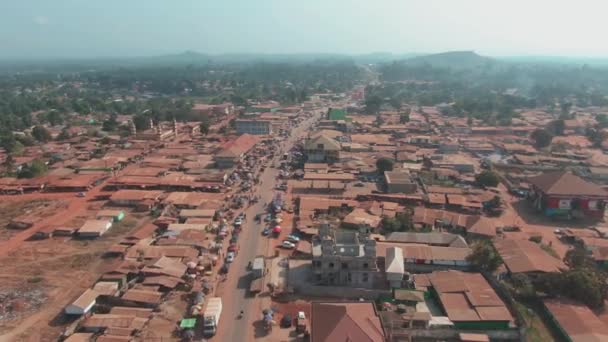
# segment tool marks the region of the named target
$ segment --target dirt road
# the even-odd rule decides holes
[[[65,193],[37,193],[14,196],[7,198],[7,196],[2,196],[0,200],[5,199],[9,200],[13,198],[20,200],[47,199],[60,199],[68,202],[68,206],[52,215],[45,218],[37,222],[31,227],[20,232],[0,244],[0,258],[5,257],[18,248],[30,237],[36,232],[43,228],[51,225],[57,227],[67,223],[84,212],[89,204],[89,200],[94,198],[103,193],[103,188],[115,177],[110,177],[86,193],[86,197],[77,197],[75,193],[71,192]],[[123,169],[122,172],[137,167],[137,165],[133,164]]]
[[[275,158],[269,162],[269,167],[260,175],[261,183],[256,187],[255,194],[260,196],[260,201],[245,210],[247,217],[243,230],[239,237],[240,252],[230,267],[230,272],[226,281],[220,284],[216,293],[223,301],[223,309],[218,332],[212,341],[232,341],[239,342],[252,339],[255,333],[254,325],[262,318],[261,314],[262,306],[260,298],[247,295],[251,279],[246,265],[258,255],[265,255],[268,248],[269,239],[261,235],[265,223],[255,223],[254,216],[265,211],[264,203],[270,203],[275,193],[274,188],[277,184],[278,169],[272,167],[283,153],[289,151],[297,140],[307,134],[313,124],[320,117],[321,111],[311,118],[304,121],[291,131],[290,137],[280,144],[275,152]],[[245,313],[244,317],[239,319],[238,315],[242,309]]]

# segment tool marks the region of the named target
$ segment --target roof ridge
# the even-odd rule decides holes
[[[354,319],[350,314],[348,310],[344,309],[346,310],[346,316],[358,327],[369,337],[369,334],[367,334],[367,329],[358,324],[358,320]],[[370,317],[366,316],[363,321],[369,324],[373,330],[382,335],[382,332],[378,330],[376,326],[373,323]],[[374,340],[371,337],[370,340]]]

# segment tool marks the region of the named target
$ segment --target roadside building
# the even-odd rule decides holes
[[[199,218],[212,219],[215,217],[216,211],[212,209],[184,209],[180,210],[179,215],[180,219],[185,220],[186,220],[194,218]]]
[[[604,212],[608,198],[608,193],[598,185],[588,182],[569,172],[558,171],[560,172],[552,172],[529,178],[528,181],[531,185],[531,190],[530,197],[533,202],[535,208],[546,216],[551,217],[560,217],[589,218],[600,219],[604,217]]]
[[[121,298],[124,302],[131,303],[135,306],[138,306],[150,308],[154,308],[160,304],[163,294],[160,292],[148,290],[138,289],[130,289],[125,292]]]
[[[320,242],[316,242],[313,246],[313,264],[314,282],[321,285],[346,286],[369,288],[373,288],[378,271],[376,260],[376,242],[365,235],[350,231],[335,231],[331,233],[327,225],[323,225],[320,229]]]
[[[305,144],[304,149],[307,158],[307,162],[312,163],[333,163],[338,162],[341,148],[340,143],[322,134],[311,137]]]
[[[257,144],[258,140],[255,136],[248,134],[242,134],[237,138],[221,146],[219,152],[215,154],[214,159],[219,169],[220,168],[230,168],[236,166],[248,152]]]
[[[269,135],[273,133],[272,124],[271,120],[258,120],[254,119],[250,120],[246,119],[240,119],[235,121],[236,125],[236,130],[238,134],[264,135]]]

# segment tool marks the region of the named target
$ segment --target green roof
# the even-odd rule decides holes
[[[332,108],[329,113],[328,118],[330,120],[345,120],[346,118],[346,110],[342,109],[338,109]]]
[[[180,328],[194,328],[196,324],[197,319],[195,318],[190,318],[186,319],[182,319],[180,324]]]

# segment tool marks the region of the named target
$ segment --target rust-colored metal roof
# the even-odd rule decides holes
[[[546,300],[544,304],[553,317],[559,324],[564,331],[568,334],[572,341],[585,341],[593,342],[608,341],[608,325],[601,320],[586,306],[582,304],[570,301],[560,300]]]
[[[311,342],[355,341],[360,342],[380,342],[385,341],[385,334],[379,319],[374,308],[373,303],[367,302],[359,302],[355,303],[313,303],[312,307],[311,322]]]
[[[552,172],[529,178],[528,181],[535,186],[548,195],[575,196],[594,196],[608,198],[608,193],[598,185],[588,182],[569,172],[557,171],[559,172]]]
[[[493,241],[493,243],[509,271],[513,273],[540,272],[558,272],[568,267],[560,260],[548,254],[537,244],[533,242],[525,240],[509,239],[501,239]]]

